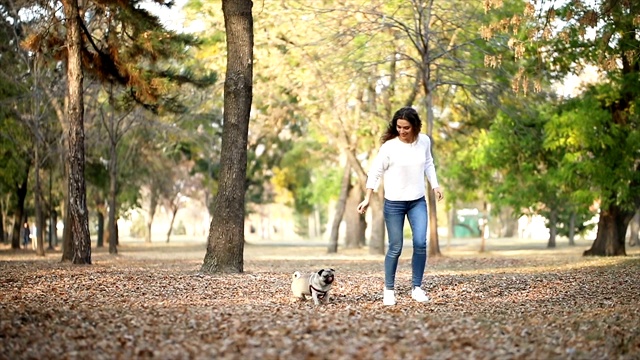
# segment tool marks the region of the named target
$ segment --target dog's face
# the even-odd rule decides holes
[[[317,272],[317,276],[315,277],[318,281],[318,285],[319,285],[324,288],[329,286],[333,283],[335,276],[335,270],[333,269],[322,269]]]

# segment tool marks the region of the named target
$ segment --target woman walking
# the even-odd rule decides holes
[[[427,260],[426,247],[426,235],[428,220],[427,208],[425,196],[425,174],[439,201],[443,199],[443,194],[439,187],[431,150],[431,141],[427,135],[420,133],[421,121],[416,110],[410,107],[405,107],[398,110],[394,115],[382,137],[382,145],[369,170],[365,198],[357,207],[359,213],[364,214],[368,208],[371,195],[378,186],[380,179],[384,178],[384,218],[387,231],[389,244],[384,263],[385,275],[385,285],[383,297],[383,305],[396,305],[394,286],[396,272],[403,245],[403,235],[405,216],[408,220],[413,236],[412,275],[412,298],[419,302],[426,302],[430,299],[422,288],[422,283]]]

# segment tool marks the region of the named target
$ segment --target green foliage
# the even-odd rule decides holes
[[[558,214],[559,230],[568,233],[570,214],[578,215],[574,231],[585,231],[584,221],[594,215],[589,209],[597,196],[591,184],[585,178],[578,176],[571,182],[567,177],[573,175],[568,167],[575,164],[566,162],[567,152],[563,146],[548,146],[551,142],[549,137],[554,131],[562,133],[557,140],[567,139],[565,131],[552,126],[559,108],[552,96],[544,94],[531,94],[526,98],[516,98],[506,93],[501,99],[501,107],[492,120],[488,129],[475,132],[473,137],[462,137],[456,145],[457,152],[449,157],[455,156],[455,160],[448,160],[447,165],[442,171],[449,182],[455,182],[456,188],[452,196],[454,201],[474,201],[482,197],[491,202],[493,213],[499,212],[504,207],[515,209],[515,215],[536,213],[551,218],[551,212]]]
[[[8,195],[8,206],[6,210],[9,214],[13,214],[16,208],[18,198],[15,193],[18,188],[28,176],[33,163],[32,159],[33,149],[33,144],[32,137],[28,129],[23,122],[17,120],[12,116],[0,117],[0,150],[0,196],[4,196]]]
[[[335,200],[339,196],[342,177],[344,169],[336,166],[325,165],[321,167],[320,166],[313,168],[314,180],[311,185],[311,194],[310,201],[314,204],[322,206],[323,204],[325,206],[329,204],[331,200]]]
[[[0,197],[9,194],[14,194],[18,184],[22,183],[30,166],[34,146],[33,137],[27,124],[22,120],[20,110],[21,104],[27,103],[29,91],[28,84],[23,75],[28,71],[27,65],[23,60],[23,54],[18,43],[22,38],[15,32],[18,25],[14,19],[10,21],[7,6],[0,6],[0,63],[0,114]],[[9,204],[8,212],[13,212],[13,203]]]
[[[491,191],[487,191],[491,202],[496,205],[496,211],[502,206],[508,206],[518,209],[527,208],[539,201],[546,202],[541,197],[547,189],[548,179],[553,166],[550,154],[544,154],[542,147],[542,124],[544,120],[535,109],[523,107],[513,104],[510,108],[500,111],[490,128],[480,153],[480,158],[476,160],[479,168],[493,172],[493,185]],[[556,194],[548,194],[552,197]]]
[[[81,52],[83,60],[83,71],[91,78],[97,79],[101,84],[109,84],[119,86],[124,90],[121,94],[131,101],[157,113],[187,111],[176,96],[183,84],[190,84],[197,87],[206,87],[216,82],[217,74],[205,69],[191,58],[191,49],[200,45],[200,40],[191,34],[181,33],[165,29],[157,16],[151,14],[138,0],[131,2],[83,2],[83,15],[80,25],[84,38],[88,40],[83,42]],[[64,49],[66,29],[58,11],[48,12],[49,7],[41,7],[33,13],[33,23],[26,29],[28,36],[21,44],[30,51],[36,53],[53,63],[65,57]],[[169,7],[174,6],[173,2],[157,4]]]
[[[564,154],[560,167],[563,181],[580,189],[573,193],[574,199],[584,201],[595,196],[584,191],[585,187],[595,189],[604,208],[613,204],[632,210],[636,207],[635,202],[638,196],[636,184],[640,183],[637,161],[640,145],[635,129],[640,125],[639,117],[635,112],[635,102],[629,108],[626,124],[616,123],[611,109],[621,97],[620,93],[621,85],[612,83],[591,86],[580,97],[566,102],[546,126],[547,137],[544,146],[555,151],[560,151]]]
[[[575,211],[563,211],[558,214],[557,227],[558,235],[568,237],[570,232],[571,216],[575,216],[575,226],[574,230],[576,235],[584,235],[595,228],[596,224],[590,221],[593,219],[593,212],[587,207],[580,207],[582,208],[572,209]]]
[[[315,162],[317,165],[317,159],[310,158],[310,152],[314,150],[312,147],[317,144],[306,142],[299,142],[293,146],[291,150],[284,155],[279,165],[279,169],[275,171],[274,183],[278,186],[288,191],[292,194],[292,205],[298,213],[306,215],[310,214],[313,210],[313,204],[310,199],[312,194],[310,187],[313,172],[312,168]]]
[[[274,176],[272,181],[278,193],[287,192],[290,196],[287,201],[289,205],[293,206],[297,213],[305,216],[311,214],[318,206],[325,205],[332,199],[338,196],[342,173],[342,169],[327,168],[327,160],[332,159],[325,157],[328,155],[321,144],[313,141],[308,140],[295,143],[291,150],[284,155],[278,167],[274,169]]]

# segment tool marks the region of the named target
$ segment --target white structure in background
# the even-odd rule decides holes
[[[550,234],[549,229],[546,227],[545,222],[546,219],[542,216],[538,215],[529,216],[523,215],[518,220],[518,237],[528,239],[548,239]]]
[[[546,222],[546,218],[540,215],[527,216],[523,215],[518,220],[518,238],[539,239],[548,239],[550,235],[550,232],[545,223]],[[594,217],[585,223],[585,225],[595,224],[596,226],[592,229],[586,232],[583,237],[588,240],[594,240],[597,234],[597,224],[599,219],[599,215],[595,215]]]

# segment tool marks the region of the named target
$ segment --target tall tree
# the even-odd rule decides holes
[[[309,127],[322,136],[325,146],[336,149],[338,156],[333,159],[334,167],[343,168],[344,164],[337,165],[346,158],[351,171],[357,174],[358,186],[363,187],[366,180],[366,172],[361,160],[369,158],[376,151],[382,128],[391,116],[389,112],[393,89],[397,85],[394,79],[400,79],[394,66],[385,64],[386,58],[393,58],[389,54],[393,37],[374,23],[367,21],[368,15],[366,11],[360,11],[361,4],[349,2],[337,8],[334,3],[298,5],[298,14],[294,19],[309,18],[324,25],[312,33],[286,32],[279,36],[281,42],[278,46],[287,51],[287,58],[292,59],[289,74],[298,73],[296,92],[300,98],[300,112],[312,120]],[[371,203],[373,223],[369,245],[370,252],[377,254],[384,253],[384,224],[382,220],[381,192],[377,192]],[[338,201],[332,228],[331,242],[337,241],[337,232],[344,219],[348,227],[359,226],[361,218],[348,216],[343,219],[342,214],[356,211],[346,207],[347,197],[336,194]],[[342,188],[347,192],[351,174],[343,178]],[[333,251],[337,247],[330,245],[328,250]]]
[[[168,111],[180,111],[185,109],[176,98],[176,85],[187,83],[203,86],[210,85],[212,78],[208,73],[203,75],[183,61],[187,57],[190,46],[197,46],[199,42],[192,35],[176,33],[165,29],[157,18],[141,7],[139,1],[124,2],[83,2],[81,7],[72,0],[63,1],[65,21],[61,21],[54,5],[40,8],[35,14],[43,16],[42,26],[32,32],[23,44],[32,51],[47,55],[54,59],[67,59],[67,74],[77,78],[67,80],[68,94],[79,91],[78,96],[83,96],[82,87],[76,89],[79,79],[81,87],[83,71],[102,84],[117,84],[120,97],[157,113]],[[75,190],[69,193],[71,232],[64,241],[73,238],[73,244],[91,244],[86,231],[88,224],[74,225],[74,221],[88,222],[85,211],[76,212],[73,208],[86,207],[83,184],[84,180],[80,162],[84,160],[83,148],[78,144],[85,136],[79,126],[84,125],[79,119],[65,118],[63,126],[71,134],[69,148],[75,150],[69,154],[69,187]],[[73,99],[66,99],[67,109],[76,115],[84,112],[83,104]],[[172,6],[173,2],[157,1],[160,6]],[[69,49],[77,50],[79,58],[75,59]],[[66,250],[62,260],[71,260]],[[77,64],[81,66],[79,70],[70,68]],[[73,39],[77,44],[66,44]],[[64,24],[65,30],[61,29],[59,24]],[[72,20],[67,16],[76,16]],[[83,214],[79,219],[77,213]],[[78,27],[72,30],[70,26]]]
[[[397,11],[383,20],[406,41],[408,50],[401,54],[417,69],[416,84],[420,89],[415,105],[422,111],[422,118],[425,123],[425,133],[431,138],[432,152],[439,165],[437,148],[440,138],[435,131],[435,126],[447,120],[446,115],[457,93],[462,93],[479,101],[486,101],[498,82],[477,69],[474,65],[486,51],[480,44],[480,38],[472,25],[478,26],[484,18],[478,3],[461,1],[451,2],[413,0],[408,2],[398,2]],[[436,200],[430,183],[427,188],[429,211],[429,247],[428,252],[430,256],[440,255]],[[389,3],[387,7],[395,6]]]
[[[640,39],[637,35],[640,30],[640,1],[599,0],[590,2],[578,1],[550,1],[539,4],[527,3],[524,12],[490,25],[482,31],[487,39],[506,32],[517,35],[510,37],[509,44],[516,58],[533,59],[528,67],[523,67],[519,75],[514,80],[514,90],[536,88],[540,74],[550,74],[557,79],[562,79],[568,74],[579,74],[587,66],[593,66],[599,69],[607,80],[606,84],[591,88],[586,100],[590,104],[598,104],[588,118],[596,123],[596,137],[583,144],[573,144],[569,141],[567,154],[583,165],[583,170],[596,169],[601,172],[587,171],[597,176],[592,179],[593,186],[599,190],[600,213],[596,238],[584,255],[614,256],[625,255],[625,233],[629,222],[640,203],[640,164],[637,160],[639,116],[636,111],[640,90]],[[576,107],[575,103],[569,106],[570,110],[562,115],[568,125]],[[586,127],[581,124],[565,135],[583,134]],[[485,1],[486,10],[503,5],[501,1]],[[562,140],[558,139],[555,144],[561,144]]]
[[[67,36],[66,40],[67,50],[67,78],[68,84],[67,93],[66,112],[69,123],[68,144],[68,160],[69,172],[68,183],[69,189],[70,223],[73,241],[73,255],[71,262],[75,264],[91,264],[91,242],[88,223],[88,214],[86,200],[86,187],[84,173],[85,164],[84,145],[84,110],[83,87],[84,75],[82,65],[82,38],[78,0],[64,0],[63,4],[66,21]]]
[[[461,1],[448,2],[432,1],[400,1],[342,2],[339,7],[333,2],[323,3],[316,12],[323,25],[323,35],[327,33],[328,24],[335,24],[334,33],[327,36],[333,46],[327,46],[325,41],[320,43],[327,49],[320,58],[326,63],[325,71],[332,76],[325,83],[330,84],[325,103],[331,101],[329,117],[340,118],[346,135],[337,137],[344,143],[354,168],[361,178],[366,178],[366,173],[360,169],[364,159],[369,159],[374,151],[365,156],[365,149],[375,148],[384,123],[390,120],[392,111],[401,106],[412,105],[420,111],[425,124],[424,131],[432,137],[434,145],[440,141],[441,130],[457,93],[482,103],[496,87],[492,76],[488,76],[486,70],[474,65],[482,63],[486,49],[477,33],[484,16],[478,3]],[[435,199],[429,195],[430,213],[430,230],[429,255],[440,254],[438,241]],[[376,218],[376,201],[371,203],[374,220],[372,235],[381,233],[374,227],[381,222],[381,217]],[[356,116],[346,116],[354,107],[358,109]],[[320,124],[332,124],[330,118]],[[377,243],[371,239],[370,247]],[[439,158],[435,146],[435,158]],[[318,97],[315,90],[312,97]]]
[[[284,159],[301,137],[306,140],[315,138],[309,130],[309,119],[299,107],[301,82],[305,80],[305,76],[300,75],[301,69],[297,55],[290,52],[290,46],[282,38],[292,27],[297,18],[291,8],[283,3],[258,3],[253,20],[255,29],[264,28],[270,31],[255,31],[253,52],[256,59],[253,70],[255,77],[253,85],[251,122],[249,129],[247,157],[247,180],[245,197],[246,213],[257,212],[263,213],[267,205],[275,201],[277,194],[271,181],[277,168],[282,168]],[[210,68],[225,68],[224,33],[224,21],[223,14],[215,8],[219,2],[208,2],[196,0],[190,0],[185,8],[189,16],[205,22],[205,29],[201,35],[209,40],[199,49],[198,54]],[[219,170],[219,162],[216,154],[220,144],[207,140],[209,148],[196,165],[199,172],[212,174],[205,180],[210,186],[210,193],[215,194]],[[309,214],[308,208],[295,207],[293,210],[298,230],[306,231]],[[222,112],[222,89],[216,87],[205,105],[215,107],[211,113]],[[211,123],[204,125],[202,135],[209,133],[215,137],[222,127],[215,126]],[[301,205],[307,199],[299,199],[300,195],[304,196],[304,191],[291,193],[295,202],[289,204]],[[215,196],[209,196],[211,206],[215,203]],[[299,166],[291,170],[298,171]],[[201,14],[208,14],[204,18]]]
[[[207,249],[201,271],[209,273],[234,273],[243,272],[244,228],[244,198],[246,177],[248,133],[252,96],[253,66],[253,21],[251,0],[222,0],[222,8],[225,22],[227,49],[227,66],[224,89],[224,116],[219,190],[209,231]]]
[[[628,225],[634,214],[640,200],[640,172],[636,153],[640,152],[639,135],[631,129],[640,125],[640,119],[633,112],[627,113],[628,119],[617,123],[611,111],[611,104],[619,103],[623,86],[614,82],[590,87],[579,97],[566,102],[545,129],[547,134],[546,146],[564,154],[560,169],[564,171],[567,184],[588,179],[588,183],[574,193],[574,197],[587,198],[582,200],[590,205],[596,203],[600,210],[596,239],[591,248],[583,253],[587,255],[597,255],[612,256],[625,254],[625,238]]]
[[[41,119],[37,110],[41,103],[36,105],[40,87],[37,81],[37,76],[35,56],[21,49],[19,44],[24,38],[23,19],[18,15],[19,9],[15,8],[12,3],[0,5],[0,66],[2,70],[0,74],[0,101],[2,105],[0,109],[0,158],[1,177],[0,188],[3,194],[11,194],[7,199],[7,209],[14,215],[12,234],[12,248],[16,249],[20,248],[20,232],[27,217],[26,204],[30,170],[34,163],[38,141],[36,133]],[[39,172],[33,172],[37,176]],[[36,168],[41,164],[37,163]]]
[[[545,216],[550,233],[548,247],[552,248],[556,246],[556,239],[559,229],[569,229],[571,212],[579,223],[571,225],[571,230],[577,231],[593,214],[578,212],[574,209],[587,209],[592,203],[592,198],[585,200],[583,195],[579,200],[576,192],[591,195],[588,182],[571,175],[573,169],[563,165],[564,149],[545,145],[548,139],[545,135],[553,132],[550,126],[556,107],[552,94],[536,93],[529,96],[525,99],[503,96],[504,108],[495,117],[489,131],[478,134],[476,142],[470,150],[476,155],[470,165],[489,201],[497,208],[508,207],[516,209],[523,215],[537,214]]]
[[[108,207],[107,228],[109,251],[110,254],[117,254],[118,235],[117,224],[116,225],[118,210],[117,199],[120,188],[119,173],[122,159],[118,154],[118,149],[122,142],[123,137],[126,136],[131,128],[144,119],[139,110],[134,107],[130,104],[123,105],[118,103],[118,99],[115,96],[113,86],[109,85],[106,91],[108,99],[104,105],[99,108],[99,117],[105,130],[106,129],[108,149],[105,162],[108,170],[109,186],[107,201]]]

